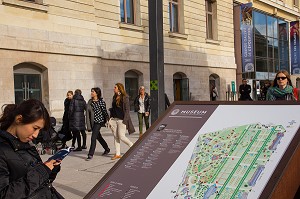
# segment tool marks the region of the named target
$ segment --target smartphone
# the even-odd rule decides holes
[[[55,154],[48,159],[48,161],[52,160],[56,160],[60,161],[64,159],[73,149],[73,147],[69,147],[67,148],[59,150],[56,154]]]

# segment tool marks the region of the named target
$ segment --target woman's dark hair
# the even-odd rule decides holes
[[[81,95],[82,93],[83,92],[79,89],[76,89],[75,91],[75,95]]]
[[[273,87],[278,87],[277,80],[276,79],[279,73],[280,73],[284,74],[287,78],[287,84],[293,87],[290,77],[290,74],[285,70],[281,70],[277,72],[273,82]]]
[[[99,87],[94,87],[96,88],[92,88],[91,91],[94,90],[97,95],[98,99],[100,99],[102,97],[101,90]]]
[[[45,123],[44,125],[44,129],[47,130],[50,128],[50,121],[49,114],[47,110],[44,106],[43,103],[38,100],[34,99],[31,99],[24,101],[19,105],[13,104],[9,104],[2,106],[2,115],[0,119],[0,129],[2,130],[6,130],[12,125],[15,120],[16,115],[22,115],[22,124],[29,124],[34,122],[40,119],[43,119]]]

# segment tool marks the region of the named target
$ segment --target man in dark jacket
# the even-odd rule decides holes
[[[244,80],[243,78],[242,83],[239,87],[240,98],[238,99],[241,101],[246,101],[248,100],[252,101],[252,98],[250,96],[251,90],[251,86],[247,84],[247,80],[245,78]]]
[[[74,151],[82,151],[82,148],[86,149],[86,136],[85,129],[86,131],[85,122],[85,117],[84,112],[86,108],[86,102],[81,94],[81,90],[77,89],[76,88],[73,98],[70,103],[69,110],[69,123],[70,129],[73,133],[74,145],[77,138],[77,142],[78,146]],[[83,144],[81,147],[81,139],[80,132],[81,132],[83,139]]]

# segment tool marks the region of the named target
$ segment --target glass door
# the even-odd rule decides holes
[[[189,79],[187,78],[183,78],[180,83],[181,91],[181,100],[184,101],[189,101]]]
[[[16,104],[20,104],[22,101],[30,99],[36,99],[41,100],[41,75],[37,74],[14,74],[14,82],[15,98],[15,102]]]
[[[137,96],[139,91],[138,90],[138,78],[133,78],[125,77],[125,86],[126,92],[128,95],[129,96],[130,108],[131,111],[134,110],[134,101],[136,96]]]

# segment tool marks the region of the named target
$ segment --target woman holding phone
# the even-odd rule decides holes
[[[14,198],[12,199],[30,198],[34,199],[41,198],[49,199],[64,198],[52,187],[52,183],[55,178],[57,173],[60,169],[60,162],[55,160],[50,160],[43,163],[36,148],[29,143],[31,141],[38,136],[41,129],[47,129],[50,127],[49,123],[49,115],[43,104],[39,101],[31,98],[30,100],[24,101],[19,105],[13,104],[9,104],[4,107],[3,113],[0,119],[0,198]]]

